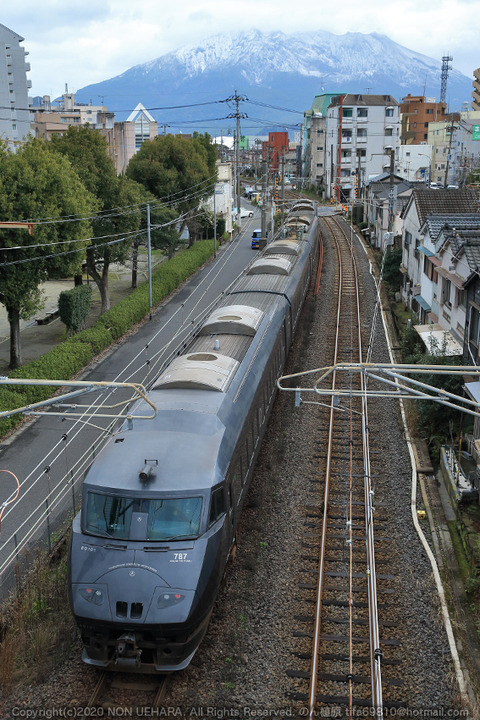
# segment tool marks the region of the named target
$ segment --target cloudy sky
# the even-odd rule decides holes
[[[66,86],[73,92],[87,85],[113,77],[136,65],[149,61],[186,45],[195,44],[214,34],[224,31],[250,30],[293,32],[324,29],[339,35],[349,31],[382,33],[408,48],[440,60],[445,53],[453,57],[453,67],[471,78],[474,69],[480,66],[480,17],[477,0],[371,0],[363,3],[356,0],[344,0],[336,4],[326,0],[304,0],[299,4],[285,0],[201,0],[139,0],[44,0],[40,4],[35,0],[19,0],[3,4],[0,23],[24,37],[23,47],[29,52],[31,95],[59,96]],[[332,7],[338,7],[338,13],[332,13]]]

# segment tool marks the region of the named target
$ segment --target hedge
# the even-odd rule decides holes
[[[82,370],[96,355],[122,336],[134,325],[146,317],[149,312],[149,290],[148,283],[144,283],[107,312],[100,316],[93,327],[80,332],[35,360],[27,363],[9,374],[9,378],[67,380]],[[214,248],[213,239],[196,242],[191,248],[181,251],[171,259],[163,262],[157,267],[152,275],[152,302],[154,307],[196,271],[213,254]],[[54,391],[52,387],[39,385],[25,386],[5,385],[0,387],[0,411],[7,410],[38,402],[51,396]],[[21,414],[6,418],[0,418],[0,437],[17,425],[22,418]]]

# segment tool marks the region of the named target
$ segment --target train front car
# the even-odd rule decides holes
[[[83,661],[102,668],[143,672],[170,672],[186,668],[205,633],[231,548],[242,508],[276,392],[276,380],[282,371],[312,273],[318,233],[315,209],[309,204],[297,208],[280,234],[249,267],[209,315],[182,355],[176,357],[149,390],[149,398],[159,410],[152,421],[139,418],[147,414],[143,401],[132,409],[133,420],[111,439],[91,467],[84,482],[82,510],[74,521],[69,560],[70,602],[83,639]]]
[[[201,413],[200,429],[197,415],[186,408],[180,413],[163,409],[154,421],[134,420],[134,428],[118,434],[94,463],[84,483],[82,511],[74,520],[69,565],[71,606],[82,635],[84,662],[104,668],[145,672],[169,672],[186,667],[204,635],[230,546],[232,533],[225,516],[223,488],[215,494],[216,459],[225,429],[214,414]]]

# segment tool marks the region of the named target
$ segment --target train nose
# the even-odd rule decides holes
[[[196,604],[196,595],[194,590],[173,587],[162,577],[151,569],[137,566],[113,568],[100,579],[108,589],[108,603],[112,621],[136,624],[158,624],[181,623],[186,622]]]

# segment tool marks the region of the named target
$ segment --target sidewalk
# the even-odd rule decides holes
[[[22,364],[35,359],[47,352],[55,345],[64,341],[66,337],[66,328],[59,318],[55,319],[44,325],[37,325],[35,318],[43,315],[47,312],[57,309],[59,293],[74,288],[73,279],[47,281],[42,287],[46,297],[45,308],[26,321],[21,321],[20,330]],[[109,294],[111,306],[117,303],[131,292],[131,268],[112,264],[109,274]],[[10,329],[4,305],[0,305],[0,375],[8,375],[10,356]],[[100,315],[101,305],[100,295],[97,287],[90,277],[90,283],[93,287],[91,310],[86,322],[86,327],[91,327]],[[142,254],[138,261],[137,282],[138,286],[147,281],[147,256]],[[152,269],[163,259],[159,256],[152,255]]]

